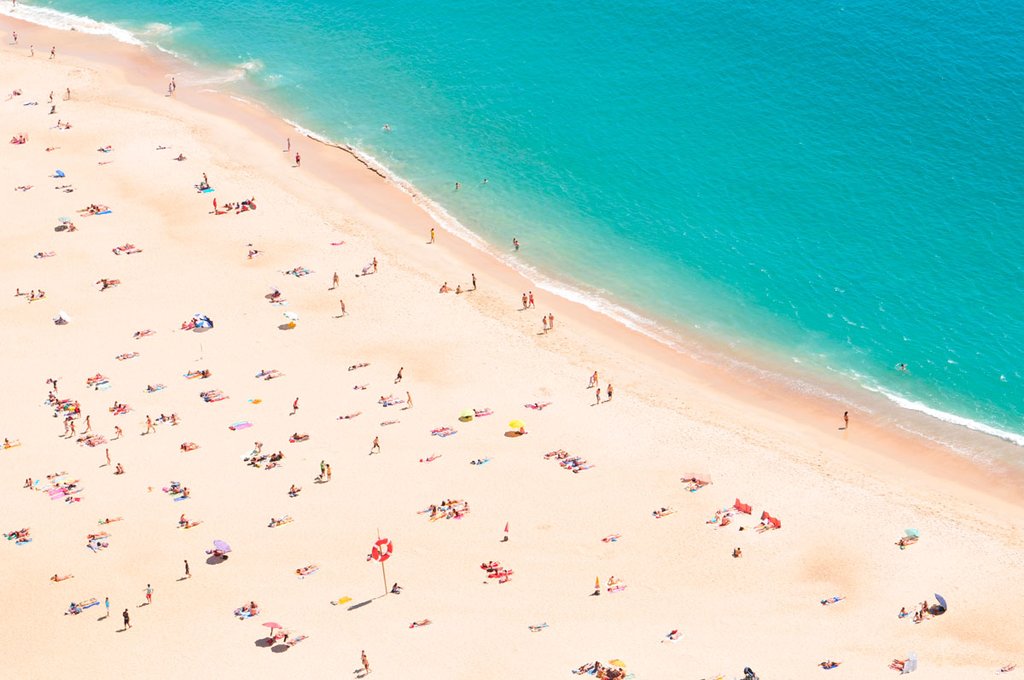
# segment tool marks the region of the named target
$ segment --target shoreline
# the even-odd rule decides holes
[[[550,305],[561,317],[581,321],[588,329],[642,361],[651,359],[707,389],[726,411],[755,409],[768,421],[781,414],[796,427],[809,431],[825,446],[833,423],[852,404],[865,408],[856,421],[889,411],[899,417],[856,423],[868,434],[856,445],[874,465],[890,461],[900,469],[927,469],[932,477],[964,487],[973,498],[987,495],[1024,507],[1024,465],[1011,460],[1022,448],[997,436],[947,422],[895,404],[888,398],[859,386],[857,395],[850,387],[812,370],[800,372],[782,364],[785,358],[756,355],[757,347],[738,350],[685,327],[678,339],[662,337],[613,314],[555,293],[559,302]],[[430,208],[444,209],[356,148],[324,138],[273,112],[262,102],[245,99],[215,88],[201,79],[196,87],[182,82],[174,100],[243,125],[271,143],[296,132],[321,150],[303,157],[306,168],[312,158],[323,164],[317,181],[331,187],[346,184],[346,195],[359,195],[360,204],[382,218],[398,224],[408,234],[424,233],[437,225],[456,237],[449,247],[467,267],[495,274],[510,293],[519,288],[546,290],[544,280],[553,281],[531,266],[516,267],[490,244],[461,225],[455,230]],[[66,39],[62,54],[117,69],[128,83],[148,89],[172,76],[203,67],[185,63],[178,55],[146,45],[129,43],[109,34],[90,34],[35,24],[9,15],[8,19],[27,29],[49,32]],[[977,460],[972,454],[984,450],[991,460]],[[969,450],[957,450],[956,443],[963,443]],[[871,449],[886,451],[876,455]]]

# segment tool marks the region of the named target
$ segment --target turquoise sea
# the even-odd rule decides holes
[[[740,355],[770,354],[780,364],[889,397],[894,409],[911,408],[1024,446],[1024,3],[982,0],[960,3],[897,3],[877,0],[786,3],[645,1],[564,3],[480,0],[433,3],[251,0],[244,2],[54,0],[17,6],[22,19],[116,34],[170,51],[210,73],[209,85],[257,98],[308,130],[359,148],[424,193],[468,230],[509,255],[513,235],[525,245],[515,259],[549,278],[549,286],[666,337],[679,330],[732,347]]]

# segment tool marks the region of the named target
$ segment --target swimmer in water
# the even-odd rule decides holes
[[[897,370],[901,372],[905,373],[909,370],[906,363],[899,363],[897,366]]]
[[[389,124],[385,123],[382,127],[383,131],[387,132],[391,132],[391,128]]]

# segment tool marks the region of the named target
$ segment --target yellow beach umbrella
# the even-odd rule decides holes
[[[613,659],[608,662],[609,664],[620,668],[626,668],[626,663],[619,659]]]
[[[524,428],[525,426],[524,422],[520,420],[513,420],[509,422],[509,427],[516,429]]]

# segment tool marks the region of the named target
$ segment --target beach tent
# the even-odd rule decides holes
[[[65,175],[64,171],[60,169],[56,169],[54,175],[55,178],[63,178],[66,176]]]
[[[902,670],[901,674],[909,673],[917,670],[918,664],[918,659],[916,653],[911,653]]]
[[[195,323],[194,328],[197,330],[203,330],[212,329],[214,325],[211,319],[207,316],[198,312],[192,317]]]
[[[65,310],[60,310],[57,315],[53,318],[53,322],[57,325],[64,325],[68,324],[72,320]]]
[[[937,610],[933,613],[939,614],[944,613],[948,610],[946,599],[944,597],[936,593],[934,596],[938,604]]]
[[[748,504],[743,503],[737,498],[735,501],[733,508],[748,515],[752,513],[752,507]]]
[[[459,420],[463,422],[468,422],[473,420],[475,416],[475,413],[473,409],[466,409],[461,412],[459,416]]]

